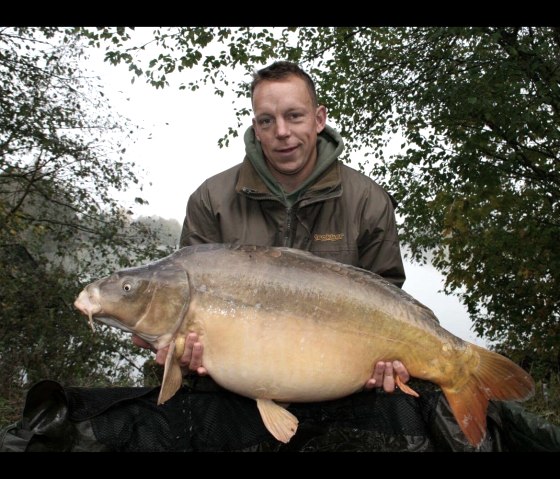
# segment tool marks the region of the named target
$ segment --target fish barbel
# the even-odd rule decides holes
[[[486,413],[489,400],[525,400],[533,394],[535,384],[529,374],[505,357],[458,338],[440,326],[432,311],[405,292],[373,273],[290,248],[222,245],[200,245],[181,249],[167,257],[144,266],[123,270],[89,284],[75,301],[75,306],[88,317],[138,335],[157,349],[169,347],[158,404],[168,401],[182,385],[182,375],[179,363],[187,334],[196,331],[204,348],[204,366],[219,385],[241,395],[255,399],[265,426],[279,441],[288,442],[297,429],[298,419],[279,403],[326,401],[349,395],[363,388],[378,361],[401,360],[413,377],[430,381],[440,386],[461,429],[470,443],[475,446],[481,443],[486,431]],[[401,383],[404,392],[416,394]]]

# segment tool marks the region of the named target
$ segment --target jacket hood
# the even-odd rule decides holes
[[[327,124],[317,138],[317,164],[311,175],[295,190],[289,193],[285,192],[282,187],[274,177],[267,166],[266,160],[259,141],[257,140],[252,126],[247,129],[244,136],[246,154],[247,158],[269,190],[283,202],[288,207],[294,204],[307,189],[311,185],[334,163],[343,151],[344,145],[342,138],[339,133]]]

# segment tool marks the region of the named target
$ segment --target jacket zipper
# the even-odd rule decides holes
[[[292,235],[291,236],[292,221],[292,209],[293,208],[290,207],[286,208],[286,215],[287,215],[285,232],[284,239],[284,246],[287,247],[291,247],[291,240],[290,242]]]

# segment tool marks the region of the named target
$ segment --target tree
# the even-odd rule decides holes
[[[175,249],[161,245],[155,233],[145,224],[131,221],[132,213],[114,200],[114,191],[138,182],[133,166],[122,159],[124,148],[116,139],[123,131],[131,131],[131,127],[104,103],[103,94],[91,78],[86,78],[78,67],[78,59],[84,54],[78,38],[55,28],[0,28],[0,363],[0,402],[20,402],[22,389],[41,378],[59,379],[67,384],[94,385],[134,381],[136,348],[119,334],[100,327],[101,333],[92,336],[84,320],[71,305],[85,282],[120,268],[163,256]]]
[[[167,219],[157,216],[151,216],[149,217],[141,216],[135,220],[135,223],[139,223],[144,224],[146,228],[150,229],[156,233],[161,244],[165,245],[174,250],[179,247],[179,240],[181,232],[181,226],[177,220],[173,219]]]
[[[103,93],[79,70],[77,61],[84,55],[77,38],[69,36],[62,37],[62,32],[49,28],[4,28],[0,33],[0,43],[4,44],[0,56],[0,105],[2,113],[0,120],[0,229],[3,243],[18,242],[20,234],[27,233],[26,245],[33,255],[44,252],[45,235],[49,236],[53,250],[49,261],[82,253],[80,260],[83,265],[86,248],[89,256],[105,264],[108,253],[117,256],[113,266],[128,266],[133,256],[143,261],[154,245],[148,230],[136,231],[136,242],[130,242],[130,232],[124,235],[122,230],[131,228],[130,214],[114,198],[114,191],[138,183],[133,164],[124,161],[122,141],[126,140],[125,127],[131,132],[131,126],[111,111],[111,106],[104,102]],[[85,237],[92,243],[83,247]]]
[[[551,27],[409,28],[297,28],[281,29],[249,28],[199,28],[154,29],[149,46],[158,53],[145,61],[137,53],[149,47],[147,43],[136,45],[130,30],[82,29],[79,34],[98,47],[106,42],[106,61],[127,64],[135,77],[143,77],[156,88],[165,88],[172,73],[188,68],[202,68],[199,81],[180,86],[195,90],[206,84],[212,85],[216,94],[223,95],[223,88],[231,88],[240,96],[248,95],[247,84],[231,84],[227,76],[230,69],[240,68],[249,72],[278,58],[297,61],[315,76],[320,98],[346,141],[347,153],[361,151],[367,158],[362,167],[397,197],[402,220],[401,237],[415,259],[423,262],[430,253],[434,264],[446,277],[446,291],[458,293],[467,307],[478,334],[486,336],[517,361],[529,356],[543,363],[551,360],[557,369],[560,356],[560,248],[556,245],[560,232],[559,204],[560,188],[560,29]],[[225,146],[229,135],[236,135],[247,109],[238,108],[239,122],[219,142]],[[394,153],[390,140],[402,137],[401,149]]]

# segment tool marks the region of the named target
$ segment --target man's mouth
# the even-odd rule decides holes
[[[281,154],[289,154],[295,151],[298,147],[299,146],[288,147],[290,148],[277,149],[276,151]]]

